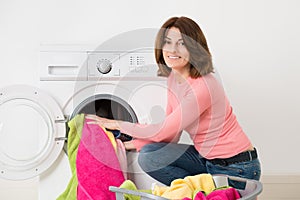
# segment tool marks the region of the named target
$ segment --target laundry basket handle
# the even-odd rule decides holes
[[[249,200],[256,199],[257,196],[261,193],[263,188],[262,183],[256,180],[249,179],[233,176],[225,175],[227,178],[228,179],[235,181],[243,182],[246,183],[246,186],[244,190],[239,190],[242,196],[240,199],[241,200]],[[224,176],[223,174],[222,176]],[[250,191],[252,192],[249,192]]]

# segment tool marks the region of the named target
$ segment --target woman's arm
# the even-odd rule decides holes
[[[181,100],[180,104],[169,113],[162,122],[154,124],[141,124],[122,121],[106,119],[95,116],[87,116],[91,119],[94,119],[94,123],[97,123],[102,126],[109,129],[116,129],[135,138],[152,141],[153,142],[160,142],[166,140],[171,141],[175,138],[178,137],[181,132],[196,120],[199,120],[201,113],[205,111],[211,104],[211,99],[209,91],[204,81],[200,82],[202,83],[193,86]]]
[[[203,93],[197,96],[192,92],[185,96],[182,100],[180,104],[167,116],[165,118],[161,123],[153,124],[135,124],[128,122],[120,122],[118,128],[120,128],[121,132],[125,133],[132,136],[132,137],[137,138],[148,140],[155,142],[158,142],[175,137],[177,135],[196,120],[198,120],[202,112],[207,109],[210,104],[210,99],[209,95],[203,95]],[[201,100],[201,104],[199,105],[198,99]]]

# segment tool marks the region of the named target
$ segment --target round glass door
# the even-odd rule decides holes
[[[0,177],[12,180],[19,180],[31,178],[40,174],[50,167],[57,158],[62,149],[64,142],[59,139],[65,137],[65,126],[63,113],[55,101],[48,95],[37,88],[29,86],[17,85],[19,86],[11,86],[0,90]]]

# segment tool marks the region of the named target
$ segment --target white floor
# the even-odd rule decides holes
[[[259,195],[258,199],[261,200],[300,200],[300,175],[264,175],[261,180],[263,184],[263,192]],[[38,200],[39,196],[38,192],[39,184],[39,177],[23,181],[11,181],[0,179],[0,200]]]
[[[300,200],[300,175],[266,175],[262,177],[263,189],[263,191],[261,195],[260,194],[258,200]]]

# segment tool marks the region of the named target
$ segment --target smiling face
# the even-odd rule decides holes
[[[163,57],[167,66],[171,68],[179,73],[183,75],[188,75],[190,66],[189,62],[190,54],[187,49],[184,43],[181,33],[179,29],[175,27],[171,27],[171,28],[167,30],[165,35],[163,47],[162,46],[163,52]]]

